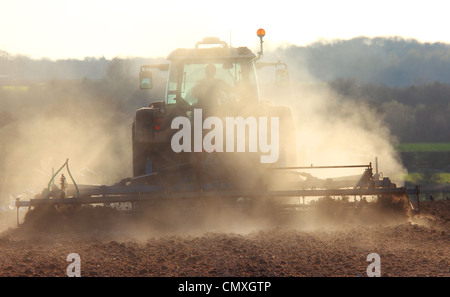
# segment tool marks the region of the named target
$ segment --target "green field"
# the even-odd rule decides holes
[[[426,181],[428,182],[432,182],[436,184],[444,184],[449,185],[450,183],[450,173],[434,173],[430,175],[428,175],[424,173],[413,172],[408,174],[405,177],[405,181],[417,184],[421,184]]]
[[[450,172],[445,172],[445,168],[450,164],[450,145],[449,141],[444,143],[402,143],[396,148],[399,153],[401,153],[404,164],[415,171],[410,171],[404,178],[404,181],[413,185],[421,185],[423,193],[420,197],[425,200],[432,193],[435,199],[446,199],[450,193],[448,193],[448,187],[450,184]],[[447,191],[443,189],[447,187]]]
[[[4,85],[0,87],[2,88],[1,89],[5,91],[16,91],[25,92],[29,90],[29,86],[23,85]]]
[[[447,143],[402,143],[397,146],[397,150],[400,152],[450,152],[450,142],[445,142]]]

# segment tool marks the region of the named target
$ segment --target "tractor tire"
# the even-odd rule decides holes
[[[137,143],[133,143],[133,177],[141,176],[150,173],[148,169],[149,169],[149,161],[151,162],[150,158],[146,144]]]

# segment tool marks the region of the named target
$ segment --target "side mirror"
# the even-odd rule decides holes
[[[153,85],[152,74],[152,72],[148,70],[141,70],[139,74],[140,88],[143,89],[152,89]]]
[[[284,88],[289,86],[289,74],[287,69],[277,69],[275,75],[276,73],[276,83],[277,87],[281,87]]]

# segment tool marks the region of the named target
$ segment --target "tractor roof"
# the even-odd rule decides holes
[[[188,49],[182,48],[177,49],[170,53],[167,59],[172,60],[184,60],[189,59],[196,60],[223,59],[252,59],[256,57],[254,53],[246,47],[240,47],[236,48],[232,47],[229,47],[227,43],[215,37],[207,37],[201,41],[196,44],[195,48]],[[208,45],[211,47],[200,47],[203,45]]]

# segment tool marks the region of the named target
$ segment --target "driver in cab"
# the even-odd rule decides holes
[[[230,93],[232,89],[228,84],[221,79],[215,78],[216,72],[216,67],[212,64],[208,64],[205,68],[205,73],[206,77],[198,82],[198,86],[197,84],[192,91],[192,95],[198,99],[197,104],[199,107],[204,108],[210,110],[215,107],[223,105],[227,100]]]

